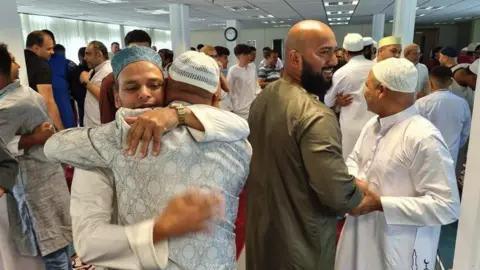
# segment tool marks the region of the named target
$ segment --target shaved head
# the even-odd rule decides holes
[[[329,26],[321,22],[312,20],[305,20],[294,25],[287,34],[286,43],[286,60],[284,72],[287,80],[300,85],[306,90],[311,93],[318,95],[321,100],[328,89],[328,84],[322,74],[326,70],[332,70],[337,64],[337,59],[335,55],[335,49],[337,45],[334,33]]]

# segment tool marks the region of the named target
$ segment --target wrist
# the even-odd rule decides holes
[[[167,239],[169,235],[168,230],[168,221],[162,216],[156,217],[153,229],[153,240],[154,244],[156,242],[162,241]]]

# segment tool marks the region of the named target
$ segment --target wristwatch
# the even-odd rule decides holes
[[[177,112],[179,120],[179,125],[185,125],[185,106],[183,104],[177,103],[173,103],[168,107],[175,109]]]

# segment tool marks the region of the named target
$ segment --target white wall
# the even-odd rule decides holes
[[[473,21],[472,34],[472,42],[480,42],[480,20],[475,20],[477,21]]]
[[[247,40],[256,40],[257,54],[256,62],[257,66],[262,59],[262,53],[261,51],[263,47],[273,47],[273,39],[285,39],[290,28],[257,28],[255,29],[240,29],[237,44],[246,43]],[[197,31],[191,32],[191,47],[195,47],[199,44],[202,44],[216,46],[226,46],[226,41],[224,37],[224,29],[217,29],[219,30]],[[336,35],[338,46],[342,46],[344,36],[350,33],[358,33],[364,36],[372,36],[372,28],[371,24],[364,24],[362,25],[358,25],[336,26],[332,27]],[[385,36],[391,35],[392,29],[392,24],[385,24]]]

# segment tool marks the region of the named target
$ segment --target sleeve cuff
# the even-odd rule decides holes
[[[391,225],[404,225],[405,221],[404,212],[399,209],[398,199],[402,201],[403,197],[395,197],[383,196],[380,198],[384,214],[386,220],[386,224]]]
[[[24,150],[22,148],[20,151],[19,147],[19,143],[21,138],[21,136],[17,135],[8,143],[7,147],[11,154],[15,157],[21,156],[24,154]]]
[[[154,220],[152,219],[134,225],[125,227],[127,237],[131,247],[143,269],[164,269],[167,267],[169,254],[168,247],[168,240],[161,241],[154,244],[153,241],[153,234]]]

